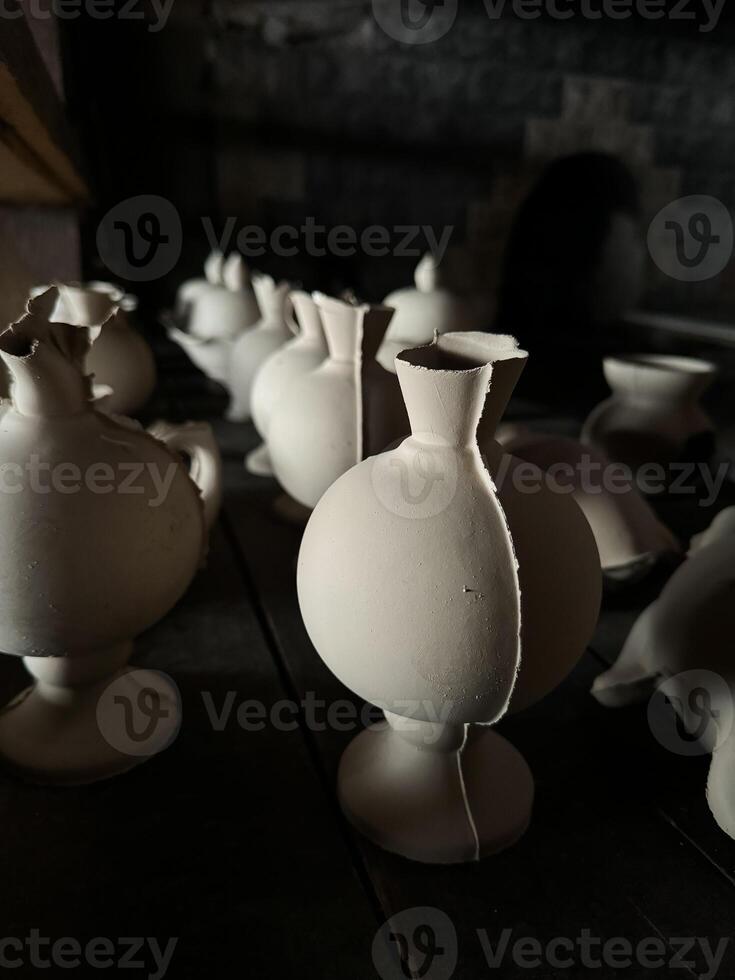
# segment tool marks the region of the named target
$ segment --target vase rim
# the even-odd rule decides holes
[[[396,355],[396,361],[400,360],[412,368],[450,374],[464,373],[468,374],[480,372],[488,366],[500,362],[512,360],[528,360],[528,352],[520,348],[517,339],[510,335],[488,333],[481,331],[457,331],[444,334],[435,334],[434,340],[429,344],[405,349]],[[454,359],[453,363],[442,364],[441,359],[442,353]]]

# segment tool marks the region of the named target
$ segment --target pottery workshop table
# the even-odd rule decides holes
[[[411,907],[430,907],[446,914],[457,936],[429,912],[441,946],[428,977],[529,977],[696,976],[708,968],[699,945],[686,955],[690,968],[591,969],[581,952],[587,935],[593,960],[603,940],[664,940],[669,961],[679,947],[676,937],[707,937],[713,947],[733,933],[735,846],[715,825],[704,800],[708,757],[686,758],[666,751],[651,734],[644,705],[617,711],[603,709],[588,693],[593,679],[617,654],[637,611],[655,595],[656,586],[607,597],[596,640],[570,678],[544,702],[498,725],[529,761],[537,786],[532,826],[516,847],[476,865],[442,868],[418,865],[383,852],[355,834],[339,813],[334,790],[338,757],[360,727],[361,704],[327,670],[310,644],[300,619],[294,584],[299,532],[272,515],[277,486],[246,473],[241,460],[258,443],[251,427],[220,422],[225,400],[172,349],[162,348],[162,388],[153,412],[175,420],[206,417],[215,424],[225,458],[226,490],[223,514],[214,534],[208,564],[178,608],[137,642],[134,663],[168,672],[181,689],[183,729],[169,750],[124,776],[88,788],[51,790],[1,778],[0,936],[22,940],[26,966],[7,975],[37,976],[30,959],[34,936],[43,959],[46,941],[70,937],[82,944],[98,937],[141,966],[132,976],[160,975],[154,952],[177,937],[166,975],[175,978],[279,980],[377,977],[371,949],[376,931],[390,915]],[[563,963],[573,942],[573,965],[551,967],[545,959],[531,969],[511,947],[526,937],[567,940],[556,952]],[[668,506],[667,519],[680,533],[705,527],[713,514],[685,503]],[[20,661],[1,658],[0,695],[4,703],[27,683]],[[735,949],[728,947],[718,977],[735,978]],[[495,969],[487,958],[494,950],[502,958]]]

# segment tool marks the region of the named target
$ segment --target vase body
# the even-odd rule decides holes
[[[276,405],[281,397],[298,379],[316,369],[327,357],[327,346],[319,312],[312,297],[307,293],[296,291],[291,294],[291,300],[300,329],[298,335],[268,357],[255,379],[252,396],[252,416],[256,429],[263,439],[267,440],[270,422]]]
[[[104,410],[114,414],[133,415],[143,407],[153,394],[156,383],[156,366],[152,351],[140,333],[131,326],[129,315],[136,307],[136,302],[109,283],[95,282],[82,286],[71,284],[60,285],[58,300],[51,319],[79,326],[97,326],[104,323],[86,357],[85,368],[94,378],[96,383],[110,389],[105,394]],[[109,316],[114,308],[115,316]]]
[[[314,511],[304,534],[298,565],[299,601],[307,630],[320,656],[343,682],[362,697],[420,725],[442,724],[450,734],[472,723],[492,724],[509,709],[529,705],[555,686],[580,657],[595,625],[600,597],[599,559],[590,529],[573,501],[541,491],[524,497],[515,488],[499,446],[490,440],[526,359],[511,340],[484,334],[457,333],[440,336],[434,345],[401,353],[395,361],[413,433],[396,448],[354,466],[327,490]],[[432,819],[426,808],[406,804],[417,820],[411,829],[369,828],[355,811],[370,792],[349,766],[340,776],[347,815],[382,845],[422,860],[464,860],[462,849],[436,841],[433,855],[418,812]],[[478,856],[510,843],[511,832],[498,836],[497,823],[487,812],[487,838],[476,841]],[[458,800],[456,792],[442,793],[441,814],[451,814]],[[363,735],[382,758],[391,752],[370,730]],[[465,737],[449,754],[461,776]],[[380,763],[375,763],[370,780],[385,790]],[[521,833],[529,816],[525,809],[511,825]],[[519,776],[523,799],[528,803],[527,779]],[[429,790],[433,776],[417,791],[422,799]],[[488,803],[485,798],[475,800],[479,812]]]
[[[658,598],[638,618],[615,665],[596,678],[591,693],[606,707],[618,707],[649,699],[660,686],[670,707],[677,711],[690,738],[675,736],[665,747],[682,755],[713,753],[707,787],[707,800],[718,824],[730,837],[735,838],[735,786],[732,775],[735,768],[735,674],[730,647],[735,621],[735,507],[721,512],[707,531],[693,540],[688,559],[674,573]]]
[[[716,372],[712,363],[692,358],[657,355],[633,355],[625,357],[607,358],[603,364],[605,376],[613,392],[612,397],[597,407],[585,422],[581,441],[597,448],[610,459],[630,466],[634,471],[649,463],[667,465],[681,458],[685,452],[691,461],[707,458],[713,450],[713,426],[699,404],[699,400],[711,383]]]
[[[506,452],[536,465],[551,477],[559,493],[571,495],[584,514],[594,534],[603,571],[614,579],[631,580],[641,577],[663,556],[680,553],[680,546],[674,535],[659,520],[650,506],[630,480],[623,487],[618,480],[613,490],[606,487],[610,463],[603,454],[572,439],[536,433],[522,427],[509,426],[498,436]]]
[[[204,341],[232,341],[258,322],[260,314],[256,298],[250,283],[249,273],[240,255],[234,253],[220,266],[216,264],[210,273],[214,276],[221,267],[221,281],[209,282],[209,288],[195,289],[189,311],[187,331],[191,336]]]
[[[452,331],[467,331],[473,328],[473,318],[469,306],[460,298],[441,286],[441,277],[438,263],[432,255],[427,253],[422,259],[415,271],[415,288],[397,290],[386,297],[383,304],[396,310],[378,354],[377,360],[386,370],[395,371],[394,358],[402,350],[431,342],[435,333],[442,334]]]
[[[158,621],[184,594],[207,549],[205,507],[198,488],[175,453],[131,420],[112,418],[93,410],[91,381],[84,369],[90,334],[107,329],[105,324],[89,329],[53,320],[59,308],[55,289],[30,302],[28,315],[0,336],[0,355],[11,376],[11,402],[2,406],[3,477],[5,493],[0,494],[0,526],[8,555],[0,598],[0,648],[4,653],[25,657],[31,665],[41,658],[97,658],[118,668],[118,650],[129,647],[132,638]],[[57,692],[50,700],[34,689],[31,697],[3,713],[0,728],[0,755],[12,760],[14,731],[31,717],[48,723],[46,708],[53,702],[57,711],[64,680],[57,678],[49,689]],[[69,745],[67,763],[78,777],[85,764],[76,767],[76,752],[85,753],[84,744]],[[27,735],[22,747],[25,766],[34,752],[45,757],[47,744],[27,746]],[[56,734],[62,740],[64,719],[55,717]],[[97,758],[90,778],[100,778]],[[92,721],[85,712],[83,728],[88,731]],[[198,456],[194,446],[187,443],[191,458]],[[38,770],[48,775],[48,759]],[[56,760],[64,770],[63,757]]]
[[[279,398],[269,425],[268,446],[275,475],[288,494],[305,507],[313,507],[327,488],[340,476],[371,452],[379,451],[405,431],[406,424],[396,377],[376,363],[375,356],[391,316],[391,311],[384,307],[356,306],[315,293],[314,299],[319,310],[330,354],[319,367],[303,376]]]
[[[231,402],[227,417],[232,421],[248,421],[251,417],[251,404],[254,383],[260,369],[270,356],[280,349],[293,335],[293,329],[290,323],[290,305],[288,298],[290,287],[287,282],[276,283],[270,276],[256,276],[253,284],[262,316],[256,326],[239,337],[232,348],[229,379]]]
[[[180,285],[176,293],[175,312],[176,317],[185,322],[199,296],[211,289],[219,287],[223,284],[224,254],[215,248],[210,254],[204,264],[204,276],[191,279],[184,282]]]

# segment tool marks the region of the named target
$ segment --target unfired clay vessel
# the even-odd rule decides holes
[[[121,725],[119,703],[110,698],[104,711],[99,706],[111,682],[117,683],[116,695],[129,703],[134,731],[144,730],[149,721],[136,676],[125,671],[133,638],[161,618],[185,592],[206,550],[206,516],[218,492],[216,448],[200,427],[188,427],[176,434],[204,480],[198,489],[176,454],[129,419],[108,417],[93,410],[91,383],[83,368],[91,335],[107,326],[89,329],[50,320],[58,299],[55,289],[29,302],[28,314],[0,335],[0,357],[11,373],[11,402],[2,405],[3,483],[13,491],[0,493],[0,526],[7,560],[4,586],[0,593],[0,650],[21,657],[36,682],[0,713],[0,759],[31,780],[50,783],[85,783],[124,771],[145,757],[122,750],[102,732]],[[175,732],[180,714],[168,684],[152,681],[146,688],[162,713],[162,728]]]
[[[498,438],[506,452],[533,463],[552,477],[560,494],[570,493],[586,517],[595,536],[603,571],[613,579],[629,581],[636,580],[650,570],[661,556],[680,553],[680,545],[672,533],[659,520],[632,482],[607,481],[606,476],[611,474],[609,461],[603,454],[572,439],[533,432],[524,426],[509,425],[500,427]]]
[[[284,281],[276,282],[271,276],[259,275],[253,278],[253,285],[262,317],[253,329],[248,331],[238,338],[231,351],[229,382],[231,401],[227,417],[231,421],[249,421],[251,417],[251,401],[254,382],[260,369],[268,358],[292,338],[297,327],[292,324],[292,313],[289,300],[290,284]]]
[[[644,611],[636,622],[615,665],[595,679],[592,692],[599,702],[608,707],[616,707],[647,699],[661,685],[669,703],[677,710],[689,732],[701,731],[703,749],[713,752],[707,785],[707,799],[717,823],[730,837],[735,838],[735,714],[733,707],[735,684],[731,640],[735,627],[735,508],[728,508],[718,516],[707,532],[693,539],[689,557],[671,578],[658,599]]]
[[[177,289],[175,310],[176,316],[182,318],[187,318],[194,304],[200,295],[212,288],[220,288],[223,284],[224,256],[222,252],[216,249],[210,253],[204,264],[204,277],[187,280]]]
[[[222,264],[222,281],[196,294],[191,307],[188,330],[191,335],[203,340],[232,340],[257,323],[260,316],[258,304],[250,284],[250,275],[240,254],[234,253]]]
[[[318,308],[310,295],[302,291],[295,291],[290,294],[290,302],[293,308],[299,328],[297,335],[268,357],[257,374],[253,386],[251,404],[253,421],[258,432],[264,440],[263,444],[248,455],[246,462],[248,470],[256,475],[269,476],[273,473],[267,444],[270,421],[279,399],[303,376],[316,369],[326,358],[328,351]]]
[[[392,314],[390,309],[380,306],[356,305],[314,293],[314,301],[319,309],[330,355],[321,365],[292,385],[279,400],[274,410],[268,433],[268,444],[274,473],[284,490],[302,506],[312,508],[324,492],[340,475],[370,454],[381,450],[406,431],[407,422],[396,377],[378,364],[374,359]]]
[[[613,392],[612,397],[599,405],[588,418],[583,428],[582,442],[597,448],[610,459],[627,464],[634,470],[648,463],[666,465],[678,459],[699,440],[711,441],[713,426],[698,401],[710,385],[716,372],[715,366],[708,362],[693,358],[648,354],[604,359],[603,365],[605,376]]]
[[[356,827],[384,848],[420,861],[446,863],[475,860],[512,844],[524,831],[530,819],[534,783],[525,761],[509,743],[486,727],[508,712],[534,702],[556,686],[580,657],[597,621],[601,589],[599,558],[590,528],[573,499],[548,492],[540,470],[537,492],[523,495],[506,474],[500,494],[495,487],[501,462],[509,474],[517,464],[491,438],[527,358],[511,338],[475,333],[450,333],[431,345],[401,353],[395,361],[413,433],[396,448],[351,468],[325,492],[306,527],[298,562],[298,596],[306,628],[322,659],[348,687],[385,710],[387,723],[373,726],[356,738],[343,756],[339,771],[339,796],[343,810]]]
[[[109,388],[104,401],[104,410],[115,414],[133,415],[143,407],[152,395],[156,384],[156,367],[152,351],[141,335],[130,324],[127,314],[136,308],[134,300],[110,284],[98,282],[82,286],[74,284],[59,284],[57,305],[52,314],[52,320],[79,326],[94,327],[103,325],[87,355],[85,368],[94,378],[95,383]]]
[[[190,280],[184,284],[177,298],[177,312],[174,317],[166,316],[163,321],[170,339],[183,349],[193,363],[210,379],[227,386],[229,380],[232,349],[238,337],[259,321],[260,313],[249,280],[249,274],[241,256],[234,252],[225,262],[219,253],[212,253],[206,265],[207,280]]]
[[[395,371],[394,358],[400,351],[422,344],[430,343],[436,333],[443,334],[452,331],[469,330],[474,326],[470,309],[465,302],[442,286],[439,263],[431,253],[426,253],[415,270],[415,288],[397,290],[385,297],[384,304],[394,309],[395,313],[378,354],[377,360],[386,370]]]

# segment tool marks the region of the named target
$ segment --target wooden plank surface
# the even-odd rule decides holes
[[[361,861],[379,897],[385,917],[405,908],[431,906],[447,912],[457,929],[460,958],[455,977],[478,977],[489,969],[476,931],[485,929],[494,945],[505,929],[513,929],[513,938],[534,937],[545,943],[559,936],[574,940],[586,929],[603,940],[621,937],[634,944],[647,938],[710,937],[714,949],[721,938],[731,939],[734,901],[731,870],[735,846],[714,824],[703,797],[708,759],[687,760],[670,754],[656,743],[647,725],[645,706],[614,712],[600,707],[588,693],[593,679],[605,663],[591,651],[561,688],[540,704],[498,726],[525,755],[535,775],[537,797],[532,827],[520,843],[505,853],[472,867],[428,868],[385,853],[354,833]],[[334,678],[314,652],[302,625],[295,594],[295,565],[300,533],[274,518],[275,484],[246,474],[241,458],[258,441],[252,431],[218,422],[220,440],[227,452],[228,494],[225,519],[243,554],[263,618],[295,696],[328,704],[344,700],[361,713],[362,704]],[[360,725],[347,732],[316,726],[307,733],[328,785],[334,786],[339,756]],[[625,632],[637,605],[629,596],[621,609],[604,610],[601,623],[613,622]],[[507,956],[502,976],[529,976],[529,971]],[[728,945],[720,976],[735,976],[735,953]],[[589,975],[579,962],[567,971],[550,971],[548,975],[572,977]],[[702,957],[692,953],[693,967],[683,976],[706,970]],[[645,975],[670,976],[669,968],[645,969]],[[603,967],[596,976],[617,976],[615,969]],[[667,944],[672,958],[677,945]]]
[[[133,663],[167,672],[180,688],[184,722],[176,740],[163,754],[119,778],[88,787],[61,790],[35,787],[5,775],[0,780],[0,819],[5,833],[0,859],[0,937],[27,938],[35,928],[46,938],[72,937],[83,944],[95,937],[155,937],[165,949],[168,938],[179,938],[167,976],[174,978],[242,978],[372,977],[369,948],[377,922],[374,909],[356,871],[333,802],[323,787],[300,729],[283,730],[269,721],[261,731],[243,731],[236,718],[237,706],[250,698],[268,709],[288,697],[260,626],[239,561],[220,528],[214,534],[208,563],[176,610],[137,642]],[[0,663],[0,704],[27,685],[28,679],[19,659],[4,657]],[[213,723],[231,697],[232,711],[223,725]],[[37,976],[31,968],[15,971],[15,976]]]

